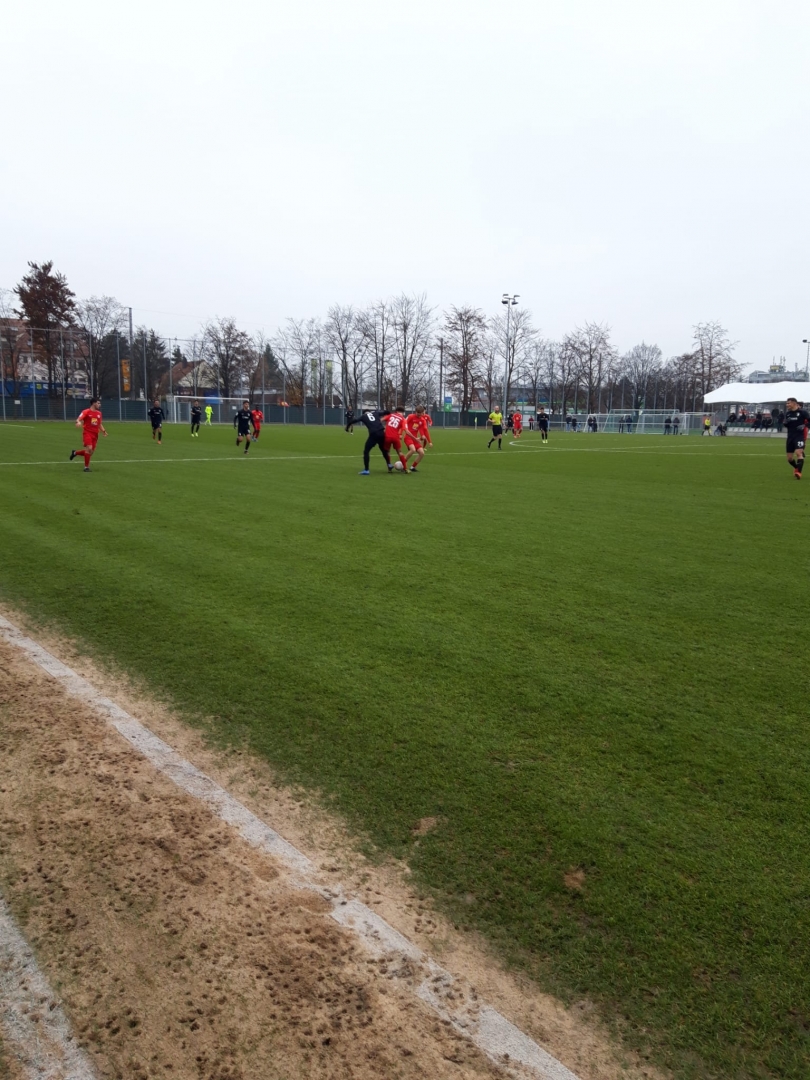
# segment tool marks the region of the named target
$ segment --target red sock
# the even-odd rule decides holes
[[[91,454],[85,451],[81,453],[84,458],[85,464],[85,468],[89,468],[91,456]]]
[[[407,470],[407,461],[403,454],[399,452],[399,459],[403,466],[403,468]]]

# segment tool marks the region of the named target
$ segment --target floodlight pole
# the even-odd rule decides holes
[[[4,422],[6,419],[6,385],[5,362],[2,349],[3,343],[3,339],[2,330],[0,330],[0,380],[2,380],[2,417]]]
[[[34,346],[33,329],[30,334],[31,352],[31,383],[33,403],[33,417],[36,422],[37,419],[37,413],[36,390],[34,371]]]
[[[507,307],[506,351],[503,390],[503,413],[506,414],[508,410],[508,404],[507,400],[508,390],[509,368],[509,355],[511,344],[511,307],[517,304],[520,294],[511,294],[503,293],[501,303]]]
[[[803,341],[807,346],[806,368],[805,373],[807,378],[810,379],[810,339],[803,339]]]

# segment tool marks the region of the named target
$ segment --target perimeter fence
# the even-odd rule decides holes
[[[666,413],[661,411],[627,410],[607,413],[547,414],[550,431],[567,431],[585,434],[594,433],[673,435],[703,434],[705,416],[710,418],[712,435],[716,432],[721,416],[707,413]],[[0,394],[0,420],[73,421],[90,402],[87,395],[68,394],[56,396],[30,392],[26,395]],[[274,425],[296,424],[318,426],[343,426],[347,420],[344,408],[316,402],[299,405],[283,405],[262,401],[261,395],[253,394],[250,407],[262,409],[265,424]],[[146,422],[151,401],[121,397],[102,397],[101,411],[107,421]],[[201,397],[197,399],[203,411],[202,423],[231,425],[245,398]],[[429,411],[434,428],[486,428],[488,413],[479,409],[467,412],[434,409]],[[190,424],[193,396],[172,395],[159,398],[168,423]],[[539,431],[535,412],[522,410],[524,432]]]

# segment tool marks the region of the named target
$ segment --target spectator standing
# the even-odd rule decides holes
[[[632,432],[633,419],[632,415],[628,414],[625,419],[626,426],[628,434]]]
[[[672,423],[671,416],[667,415],[664,422],[664,434],[667,435],[671,434],[671,427]]]
[[[673,431],[674,435],[678,435],[680,431],[680,417],[677,413],[673,418]]]

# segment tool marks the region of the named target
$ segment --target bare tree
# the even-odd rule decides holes
[[[234,319],[230,317],[212,319],[203,329],[201,348],[203,361],[214,376],[221,394],[225,397],[231,397],[240,390],[242,379],[250,372],[251,352],[251,343],[248,334],[238,328]]]
[[[369,343],[364,333],[359,314],[351,305],[334,305],[329,309],[324,326],[324,335],[326,343],[332,354],[337,359],[341,373],[341,396],[343,405],[351,405],[356,411],[362,397],[362,391],[368,356]]]
[[[117,374],[115,367],[118,341],[116,335],[124,329],[127,321],[127,311],[115,298],[108,296],[94,296],[77,303],[75,311],[75,321],[87,336],[87,347],[80,353],[79,366],[86,376],[88,388],[93,396],[102,396],[117,389]]]
[[[319,356],[321,331],[318,319],[297,319],[288,318],[285,327],[278,332],[274,341],[275,352],[286,374],[287,398],[293,405],[305,406],[310,386],[314,384],[313,374],[317,369]]]
[[[621,374],[627,380],[631,395],[631,406],[634,410],[645,406],[650,379],[656,378],[661,369],[661,349],[656,345],[649,345],[642,342],[624,354],[621,360]]]
[[[444,330],[447,336],[446,363],[447,383],[458,395],[460,400],[462,423],[466,422],[466,418],[472,404],[476,388],[481,378],[481,367],[486,349],[487,321],[482,309],[466,306],[459,308],[454,306],[444,315]]]
[[[501,314],[490,320],[490,329],[500,357],[504,374],[503,381],[504,398],[503,405],[508,408],[512,383],[516,373],[522,366],[538,332],[531,322],[532,317],[531,310],[524,308],[513,308],[509,315]]]
[[[601,389],[607,372],[615,361],[616,352],[610,342],[610,329],[606,325],[590,322],[563,337],[561,354],[575,367],[578,384],[586,391],[586,408],[588,412],[596,411]],[[576,400],[574,404],[575,410],[577,406]]]
[[[733,351],[738,343],[730,340],[726,329],[718,321],[697,323],[693,329],[695,376],[702,406],[702,396],[713,389],[738,377],[743,367],[733,359]]]
[[[431,345],[434,325],[433,310],[427,303],[426,295],[412,296],[403,293],[392,300],[390,305],[396,367],[396,383],[395,402],[404,408],[409,403],[413,380],[420,372]]]
[[[390,363],[394,337],[391,305],[389,301],[380,300],[371,305],[358,315],[358,326],[363,336],[373,368],[377,406],[382,407],[392,404],[392,391],[396,391],[388,370]]]
[[[526,353],[519,374],[520,380],[530,392],[534,408],[536,413],[539,403],[541,387],[545,386],[548,365],[547,352],[550,343],[541,339],[536,339],[531,344]],[[551,408],[551,398],[549,394],[549,405]]]
[[[14,306],[13,294],[10,290],[0,289],[0,379],[3,383],[3,390],[5,394],[8,381],[10,381],[12,397],[17,398],[20,392],[20,387],[23,380],[23,373],[21,369],[21,362],[28,340],[28,332],[23,330],[21,321],[17,316]]]
[[[501,355],[503,341],[492,328],[492,324],[490,322],[488,332],[484,340],[481,368],[481,387],[486,398],[488,412],[492,412],[494,405],[500,400],[503,389],[503,361]]]

